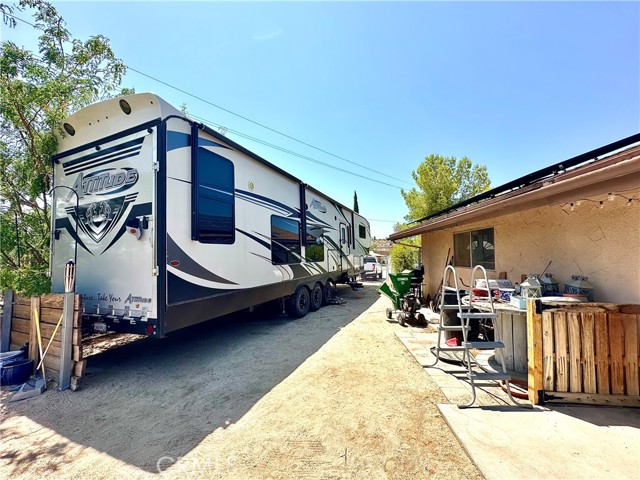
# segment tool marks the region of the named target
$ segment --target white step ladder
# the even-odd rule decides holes
[[[507,372],[504,360],[504,355],[500,355],[502,372],[473,371],[473,365],[477,363],[471,350],[495,350],[504,348],[500,333],[496,327],[496,315],[493,304],[491,292],[485,268],[479,265],[474,268],[471,275],[471,286],[474,286],[476,271],[481,271],[486,285],[490,308],[490,312],[472,312],[473,290],[470,292],[469,305],[464,305],[461,300],[456,271],[453,266],[449,265],[444,269],[440,302],[440,321],[438,327],[438,338],[435,350],[435,362],[427,367],[434,367],[440,359],[440,352],[462,352],[463,356],[462,362],[466,367],[466,375],[471,386],[472,398],[468,403],[458,405],[459,408],[468,408],[476,402],[476,381],[485,381],[489,380],[504,381],[509,398],[514,404],[518,405],[511,393],[510,383],[511,377]],[[489,323],[494,333],[494,341],[470,341],[468,337],[471,329],[470,320]],[[462,331],[462,341],[460,346],[442,345],[442,333],[448,331]],[[455,325],[445,325],[444,319],[448,318],[446,313],[457,310],[457,318],[460,323]],[[456,304],[446,302],[448,294],[453,294],[454,290],[447,286],[448,275],[452,275],[456,299]]]

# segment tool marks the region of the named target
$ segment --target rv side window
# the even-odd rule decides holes
[[[296,220],[273,215],[271,218],[271,239],[272,261],[275,264],[286,264],[301,263],[300,233],[300,223]]]
[[[193,239],[203,243],[228,244],[234,243],[235,234],[234,215],[234,169],[232,161],[201,147],[198,150],[194,184],[194,197],[195,207]]]
[[[359,238],[364,239],[366,239],[366,228],[363,224],[359,224]]]
[[[322,238],[323,232],[322,228],[318,227],[307,226],[307,233],[305,247],[305,256],[307,261],[314,262],[320,262],[324,261],[324,243]]]

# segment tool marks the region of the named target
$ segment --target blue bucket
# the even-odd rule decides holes
[[[27,357],[27,350],[16,350],[0,353],[0,367],[7,366],[11,365],[26,359]]]
[[[11,385],[22,384],[30,377],[33,372],[33,360],[29,359],[22,359],[10,365],[2,365],[0,368],[0,385]]]

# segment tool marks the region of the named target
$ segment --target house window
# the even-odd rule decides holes
[[[454,260],[455,266],[472,267],[479,265],[491,270],[495,269],[494,231],[492,227],[487,229],[477,230],[462,233],[454,234]]]
[[[367,235],[366,234],[366,228],[363,224],[359,224],[359,238],[364,239],[366,239]]]
[[[305,255],[307,261],[314,262],[320,262],[324,261],[324,243],[322,238],[323,232],[322,228],[318,227],[307,226],[307,229]]]
[[[301,262],[300,228],[300,224],[297,220],[273,215],[271,218],[271,240],[272,260],[273,264],[292,264]]]
[[[192,238],[202,243],[227,244],[234,244],[235,236],[234,211],[234,167],[231,161],[199,146],[197,153],[196,164],[194,171],[195,177],[193,181],[194,223],[192,231]]]

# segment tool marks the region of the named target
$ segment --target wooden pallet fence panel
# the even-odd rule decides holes
[[[613,313],[608,315],[609,323],[609,344],[611,372],[611,393],[620,395],[624,394],[624,331],[622,323],[622,314],[617,313]]]
[[[44,364],[45,368],[48,378],[53,376],[56,380],[59,374],[60,366],[60,356],[53,355],[50,351],[44,358]]]
[[[21,332],[12,331],[10,339],[10,350],[19,350],[25,343],[30,342],[30,334],[21,333]]]
[[[610,370],[608,317],[606,313],[594,313],[595,345],[596,378],[597,394],[610,394]]]
[[[553,315],[551,311],[547,310],[542,312],[542,343],[543,355],[542,359],[543,363],[543,387],[545,391],[554,391],[555,383],[555,352],[554,348]]]
[[[556,368],[556,391],[563,392],[569,391],[569,379],[568,368],[569,364],[568,359],[568,339],[566,314],[563,312],[554,312],[554,336],[555,346]]]
[[[638,338],[637,319],[635,314],[620,314],[624,333],[624,363],[625,385],[625,394],[630,395],[640,395],[638,365]]]
[[[30,321],[27,319],[17,318],[13,318],[12,321],[11,329],[13,333],[17,332],[23,334],[30,335]]]
[[[31,307],[31,298],[18,295],[14,295],[14,306],[17,305],[23,305],[29,307]]]
[[[19,319],[30,320],[31,305],[13,304],[12,319]]]
[[[40,297],[32,297],[30,301],[30,321],[31,325],[30,330],[29,358],[34,360],[34,364],[37,364],[40,357],[39,354],[37,331],[35,323],[37,318],[39,318],[40,310]]]
[[[81,345],[82,343],[82,332],[81,328],[74,327],[73,331],[72,342],[73,345]]]
[[[79,361],[74,361],[72,365],[72,375],[77,377],[81,377],[84,375],[86,368],[86,360],[81,360]]]
[[[53,308],[62,309],[64,301],[64,297],[63,294],[49,294],[41,296],[41,302],[42,308]]]
[[[49,376],[57,376],[60,368],[60,359],[62,355],[62,339],[61,318],[63,310],[64,298],[63,294],[49,294],[41,296],[29,298],[14,296],[14,309],[15,315],[12,316],[11,348],[16,349],[26,342],[29,342],[29,358],[33,359],[36,367],[40,359],[40,348],[38,344],[37,332],[35,321],[38,317],[41,336],[42,352],[46,352],[44,364]],[[81,298],[77,294],[74,300],[74,327],[72,339],[73,350],[72,357],[76,360],[82,360],[82,332],[80,327],[81,317]],[[48,349],[46,348],[55,332],[55,336]]]
[[[583,391],[586,393],[597,393],[595,363],[595,340],[594,335],[595,331],[594,326],[595,321],[594,317],[594,313],[582,313],[582,334],[581,338],[582,342],[581,348],[582,360]]]
[[[527,301],[527,319],[526,323],[527,329],[527,346],[528,362],[527,366],[528,392],[529,399],[533,404],[537,404],[541,403],[541,397],[540,392],[543,391],[543,376],[542,355],[543,351],[542,340],[542,316],[537,308],[540,304],[535,300],[531,299]]]
[[[41,307],[41,314],[40,319],[41,325],[46,324],[55,326],[59,323],[62,315],[62,308],[51,308]]]
[[[570,312],[567,316],[567,329],[568,335],[569,357],[568,367],[569,377],[569,391],[575,393],[582,392],[582,376],[581,353],[581,314],[577,312]]]

